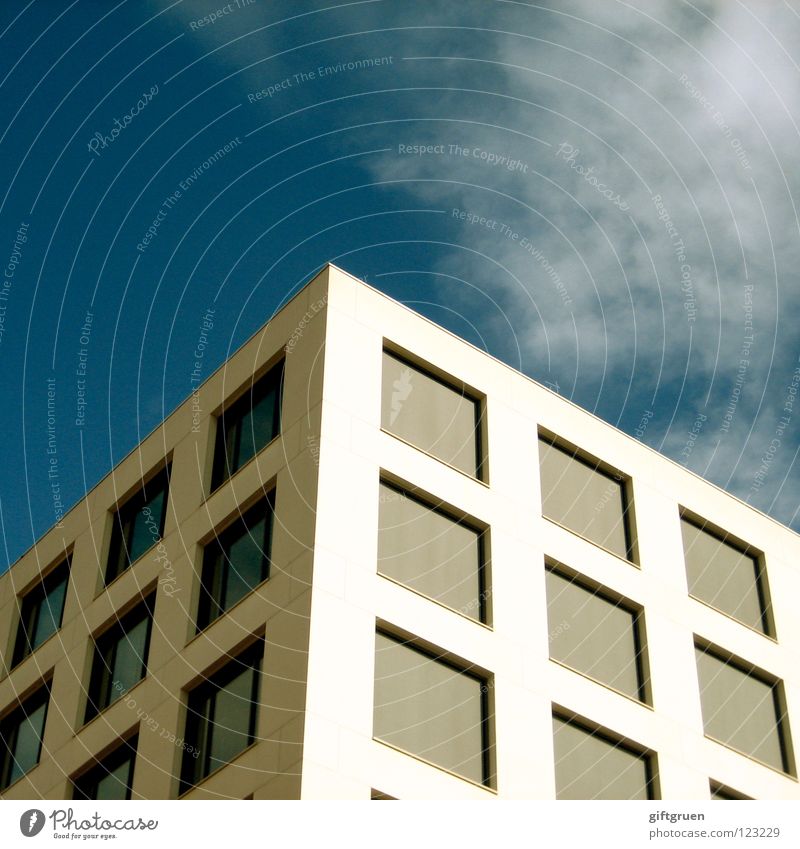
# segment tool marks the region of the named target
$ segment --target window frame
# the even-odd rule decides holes
[[[117,767],[129,761],[125,800],[131,800],[133,795],[133,783],[138,752],[138,732],[123,739],[120,743],[104,754],[95,756],[76,773],[70,780],[71,792],[71,799],[80,801],[97,800],[97,787],[104,776],[108,775]],[[94,794],[90,795],[82,789],[91,782],[95,787]]]
[[[14,642],[10,669],[14,669],[60,631],[63,624],[63,619],[70,583],[72,560],[72,551],[68,551],[51,566],[35,584],[17,597],[18,615],[16,634]],[[32,645],[29,635],[35,634],[40,620],[42,607],[51,593],[63,581],[65,585],[63,597],[56,627],[53,632],[36,645]]]
[[[49,676],[29,689],[26,695],[17,698],[0,718],[0,794],[4,792],[35,769],[40,764],[48,718],[52,687],[52,671]],[[13,751],[17,744],[20,727],[44,703],[44,712],[39,739],[39,744],[35,763],[26,771],[11,781],[11,776],[16,757]],[[7,727],[13,723],[13,728],[7,734]],[[14,740],[11,746],[9,740]]]
[[[634,696],[561,660],[549,655],[551,661],[643,706],[653,709],[653,700],[644,605],[637,603],[607,586],[598,582],[562,563],[549,557],[545,557],[545,573],[550,572],[621,610],[632,615],[632,635],[638,685],[637,690],[638,696]],[[552,628],[548,617],[548,637]],[[550,642],[548,638],[548,650]]]
[[[631,565],[640,568],[639,548],[635,505],[633,477],[547,429],[539,426],[537,434],[537,452],[539,460],[539,475],[542,511],[541,515],[546,520],[603,551]],[[619,484],[622,504],[622,520],[625,539],[626,556],[624,556],[554,518],[547,516],[544,511],[544,490],[541,472],[541,442],[569,456],[569,458],[601,476]]]
[[[464,512],[456,509],[415,486],[405,483],[381,470],[379,477],[379,512],[381,507],[380,498],[381,487],[385,487],[395,492],[426,509],[476,534],[478,554],[478,619],[474,618],[469,615],[381,570],[379,554],[380,546],[380,526],[378,530],[378,550],[376,554],[377,573],[382,577],[432,602],[473,622],[491,628],[492,617],[491,586],[490,527]]]
[[[285,353],[281,353],[280,357],[272,360],[227,399],[214,415],[215,429],[209,493],[213,494],[245,467],[272,443],[282,435],[283,425],[283,404],[285,391],[286,359]],[[247,412],[253,409],[254,405],[265,398],[272,386],[270,378],[278,372],[275,431],[271,438],[248,459],[234,468],[229,465],[226,445],[230,428],[236,428],[235,453],[239,453],[242,437],[242,421]],[[229,418],[229,427],[225,425],[225,417]]]
[[[387,801],[389,800],[396,801],[398,797],[394,797],[374,788],[371,788],[370,795],[370,801]]]
[[[126,572],[163,539],[168,508],[171,485],[171,458],[163,462],[140,482],[137,488],[110,510],[112,526],[104,577],[105,586],[109,585]],[[162,490],[163,502],[158,522],[160,535],[139,555],[134,559],[130,560],[130,550],[135,523],[135,519]],[[152,498],[145,500],[147,488],[151,487]]]
[[[753,797],[748,796],[724,784],[713,779],[709,780],[709,796],[710,800],[721,800],[738,801],[753,800]]]
[[[777,767],[711,734],[706,727],[706,717],[703,702],[703,683],[700,676],[700,670],[695,658],[695,668],[701,705],[701,714],[704,737],[753,762],[769,769],[778,774],[797,780],[798,776],[788,708],[784,684],[782,679],[722,647],[696,634],[694,634],[694,650],[713,657],[719,662],[736,670],[743,675],[755,679],[770,688],[774,712],[775,728],[781,754],[782,768]]]
[[[574,726],[588,735],[596,738],[617,749],[621,749],[641,760],[645,768],[647,801],[655,801],[661,798],[657,753],[649,748],[587,718],[559,705],[552,703],[552,718],[566,724]],[[554,775],[557,768],[557,762],[554,756]]]
[[[694,594],[689,586],[689,569],[683,537],[683,531],[681,526],[681,540],[684,559],[684,570],[687,580],[687,593],[690,598],[741,625],[773,641],[777,641],[777,634],[766,566],[766,558],[764,552],[690,510],[680,507],[679,512],[680,523],[685,522],[701,532],[728,546],[754,562],[754,577],[756,593],[760,609],[761,629],[754,627],[736,616],[722,609],[711,602]]]
[[[480,724],[482,780],[478,782],[409,750],[376,735],[374,727],[374,714],[375,706],[373,701],[372,739],[397,751],[473,785],[496,793],[497,778],[496,759],[496,745],[494,735],[493,718],[495,714],[493,701],[494,675],[478,666],[441,649],[407,632],[401,630],[379,619],[375,629],[376,645],[372,652],[377,651],[377,639],[379,635],[421,655],[429,661],[442,665],[454,672],[472,679],[479,685],[481,718]],[[373,671],[373,695],[377,681]]]
[[[178,777],[178,795],[182,796],[198,786],[212,775],[230,765],[258,740],[258,724],[260,716],[260,694],[264,672],[265,638],[260,636],[226,656],[209,672],[184,689],[184,744]],[[209,730],[215,721],[216,695],[233,681],[244,671],[247,666],[253,673],[250,690],[250,714],[248,718],[247,744],[228,761],[209,770],[211,753],[208,748]],[[205,751],[203,758],[195,758],[193,752],[201,753],[201,737]],[[214,704],[209,703],[213,696]]]
[[[202,544],[199,591],[195,629],[195,635],[204,631],[269,580],[272,574],[276,497],[276,486],[273,482],[267,489],[261,491],[256,500],[234,514]],[[220,598],[224,596],[231,565],[225,548],[246,535],[251,536],[252,518],[257,515],[260,522],[262,509],[266,510],[264,537],[259,544],[262,559],[261,580],[228,608],[221,608],[220,603],[207,588],[210,577],[220,581]],[[221,565],[222,574],[217,578],[216,571]],[[217,615],[212,615],[215,604],[218,609]]]
[[[379,417],[381,431],[406,444],[425,455],[469,478],[485,485],[489,485],[488,442],[488,407],[486,395],[470,385],[390,341],[384,338],[381,354],[381,372],[383,368],[383,358],[387,355],[438,384],[454,392],[473,403],[475,408],[474,432],[476,445],[475,472],[470,473],[389,429],[382,421],[382,412]]]
[[[89,683],[86,689],[86,707],[84,717],[84,725],[90,722],[109,708],[147,677],[149,656],[157,595],[154,589],[136,598],[135,602],[91,637],[91,663],[89,675]],[[136,682],[127,690],[121,691],[116,698],[111,699],[113,688],[112,674],[120,642],[128,632],[143,621],[147,622],[145,641],[141,659],[142,671]]]

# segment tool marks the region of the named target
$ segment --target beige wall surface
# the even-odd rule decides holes
[[[139,731],[133,790],[134,798],[176,798],[188,689],[256,635],[266,635],[256,744],[186,794],[191,798],[293,798],[299,797],[308,629],[316,506],[316,455],[312,438],[318,433],[322,390],[327,271],[323,271],[191,396],[64,517],[63,528],[53,528],[0,579],[0,711],[5,712],[40,681],[52,676],[52,693],[40,764],[6,790],[3,798],[71,798],[70,777],[123,736]],[[276,487],[276,517],[273,536],[270,579],[196,637],[195,624],[203,544],[271,486]],[[216,412],[279,357],[286,356],[282,434],[213,493],[209,494]],[[153,586],[157,591],[146,679],[84,726],[83,722],[91,658],[91,636]],[[172,463],[169,502],[162,546],[152,548],[107,587],[102,584],[114,506],[139,487],[143,477],[169,457]],[[17,597],[66,550],[72,550],[71,575],[61,630],[8,674],[18,620]]]

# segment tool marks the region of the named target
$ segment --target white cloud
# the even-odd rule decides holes
[[[469,253],[455,251],[439,260],[438,269],[487,287],[512,318],[527,365],[534,376],[546,377],[548,356],[561,386],[591,408],[603,384],[610,393],[599,402],[604,415],[636,426],[639,407],[621,411],[628,390],[639,400],[656,392],[661,428],[670,420],[684,376],[687,384],[671,429],[662,431],[662,450],[678,459],[697,410],[704,409],[709,421],[688,464],[745,498],[774,428],[781,395],[795,368],[784,342],[800,309],[800,293],[788,277],[800,264],[800,242],[792,195],[800,195],[800,147],[789,107],[799,102],[800,75],[787,51],[800,32],[800,19],[780,4],[704,3],[700,13],[681,3],[638,3],[643,15],[622,4],[598,4],[587,0],[558,7],[576,17],[537,14],[536,40],[493,34],[481,41],[480,62],[429,60],[414,63],[415,80],[465,89],[496,91],[499,96],[427,91],[415,116],[426,120],[404,128],[408,143],[454,143],[524,160],[529,173],[513,172],[449,155],[401,156],[395,153],[373,163],[372,175],[380,180],[404,180],[407,194],[441,209],[459,208],[501,221],[538,247],[574,302],[566,308],[542,262],[494,229],[463,223],[461,243],[496,260],[511,273],[501,274]],[[648,191],[660,194],[685,248],[697,310],[688,369],[689,333],[680,262]],[[744,285],[753,285],[754,352],[729,434],[718,429],[736,379],[747,329]],[[577,161],[630,205],[630,219],[555,153],[563,141],[581,149]],[[500,18],[493,3],[484,16],[486,27],[528,33],[529,10],[516,8]],[[773,511],[787,519],[800,498],[798,489],[785,487]],[[777,473],[758,496],[766,507],[780,482]],[[791,427],[783,450],[787,462],[794,452],[798,428]],[[462,56],[475,52],[451,43],[437,55]],[[551,148],[524,136],[542,138]]]

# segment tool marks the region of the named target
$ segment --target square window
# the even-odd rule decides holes
[[[553,716],[556,787],[556,799],[582,800],[605,799],[609,800],[656,799],[654,783],[654,756],[638,752],[627,744],[615,740],[607,733],[592,730],[575,720]]]
[[[70,558],[67,557],[46,575],[42,581],[22,598],[20,605],[20,616],[12,662],[14,667],[34,651],[61,627],[70,569]]]
[[[755,670],[744,662],[731,657],[724,652],[696,644],[696,655],[705,733],[711,738],[778,770],[794,775],[788,723],[781,682]]]
[[[599,465],[551,442],[540,436],[539,444],[543,515],[556,523],[627,560],[633,560],[633,526],[625,478],[600,469]]]
[[[609,686],[639,701],[646,702],[648,685],[645,669],[642,611],[629,603],[614,599],[600,590],[594,590],[580,581],[548,568],[546,578],[550,654],[551,658],[585,675]]]
[[[133,738],[121,744],[108,755],[100,760],[95,760],[92,766],[73,781],[73,800],[131,800],[133,779],[138,737]]]
[[[727,540],[727,535],[716,533],[682,517],[681,525],[689,589],[691,595],[733,618],[765,634],[771,634],[771,613],[766,575],[759,557],[749,553],[746,548],[740,547]]]
[[[246,512],[207,545],[204,552],[197,630],[201,631],[232,607],[269,577],[275,496],[274,489],[268,496]]]
[[[180,793],[183,793],[221,766],[229,762],[255,741],[258,714],[260,671],[265,642],[260,639],[189,693]]]
[[[151,634],[153,610],[156,598],[153,594],[122,617],[95,639],[95,648],[89,688],[85,722],[112,704],[121,696],[136,685],[148,672],[146,663]]]
[[[486,595],[483,533],[439,509],[429,506],[400,488],[381,482],[379,500],[378,572],[477,621],[485,622]]]
[[[112,536],[106,573],[106,585],[112,581],[153,546],[163,538],[168,496],[170,468],[168,464],[121,506],[114,514]]]
[[[493,781],[489,735],[489,687],[485,678],[476,676],[393,636],[378,632],[376,636],[376,655],[374,705],[374,737],[453,773],[480,784],[491,786]]]
[[[463,385],[449,384],[411,364],[394,354],[384,350],[383,356],[381,424],[385,430],[473,477],[482,478],[483,457],[480,434],[481,414],[481,402],[468,395]]]
[[[50,694],[49,682],[40,687],[0,721],[0,791],[4,790],[35,767],[39,762]]]
[[[241,397],[225,408],[218,416],[214,462],[211,490],[216,489],[279,435],[281,427],[281,413],[284,372],[284,361],[282,360],[262,377],[251,384]]]

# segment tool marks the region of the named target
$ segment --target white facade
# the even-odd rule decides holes
[[[696,637],[719,646],[783,682],[791,729],[800,724],[800,620],[795,613],[800,591],[798,535],[671,461],[341,271],[331,267],[329,281],[310,639],[302,788],[304,798],[366,798],[371,788],[398,799],[503,798],[551,799],[555,797],[552,715],[554,705],[649,750],[657,760],[657,795],[664,799],[708,799],[711,780],[751,798],[800,799],[797,780],[705,736],[694,647]],[[497,773],[496,790],[478,786],[373,739],[374,638],[378,620],[491,674]],[[469,515],[489,528],[491,552],[491,626],[479,624],[377,574],[378,482],[384,472]],[[545,583],[545,558],[559,562],[643,607],[653,706],[644,705],[549,659]],[[475,480],[381,429],[381,362],[384,345],[404,350],[422,365],[463,382],[485,399],[488,483]],[[631,478],[639,562],[636,566],[542,517],[537,428],[543,428]],[[762,553],[771,591],[776,639],[763,635],[689,596],[680,523],[681,507],[730,532]]]

